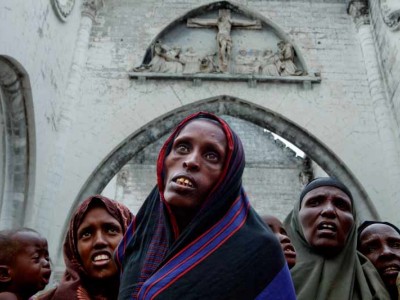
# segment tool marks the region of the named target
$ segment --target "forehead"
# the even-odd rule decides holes
[[[95,222],[97,223],[114,222],[119,224],[118,220],[108,212],[106,208],[102,206],[96,206],[89,208],[89,209],[86,213],[79,227],[83,225],[87,225],[87,223],[91,223]]]
[[[273,216],[266,216],[264,217],[263,218],[264,222],[265,222],[269,225],[274,227],[279,228],[283,227],[283,225],[279,219]]]
[[[344,192],[340,189],[336,187],[332,186],[322,186],[314,189],[310,191],[304,196],[303,200],[313,197],[318,196],[331,196],[331,195],[345,199],[351,202],[350,197]]]
[[[203,133],[204,134],[209,134],[212,136],[222,138],[226,140],[225,134],[223,130],[219,125],[220,124],[215,123],[211,120],[203,119],[195,119],[184,126],[177,136],[178,137],[185,135],[199,134]]]
[[[375,238],[385,238],[390,237],[399,238],[400,240],[400,235],[395,229],[388,225],[384,224],[372,224],[364,229],[361,233],[360,238],[361,242],[362,241],[366,239],[377,237]]]
[[[14,237],[22,247],[34,247],[43,248],[43,247],[47,248],[47,240],[39,235],[39,234],[35,232],[25,231],[20,231],[22,232],[17,232],[14,236]]]

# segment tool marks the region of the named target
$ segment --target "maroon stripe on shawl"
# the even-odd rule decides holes
[[[141,270],[141,273],[139,277],[138,284],[135,289],[132,295],[132,298],[136,299],[141,288],[145,281],[151,276],[155,269],[159,266],[163,259],[167,251],[168,247],[166,236],[165,229],[162,218],[162,214],[159,214],[159,216],[152,241],[148,249],[145,260],[145,264]],[[162,204],[160,201],[159,210],[163,209],[162,208]]]
[[[124,235],[123,238],[117,247],[115,251],[115,256],[114,254],[115,261],[121,273],[123,272],[122,260],[123,260],[125,252],[127,245],[132,238],[136,230],[136,219],[133,215],[133,219],[127,230]]]
[[[232,236],[239,230],[240,230],[246,221],[246,217],[244,217],[240,224],[227,236],[222,240],[210,251],[203,255],[199,260],[194,263],[188,268],[183,271],[166,285],[153,295],[152,299],[156,298],[158,295],[190,271],[203,261],[214,252]],[[153,286],[170,274],[173,271],[179,268],[188,260],[196,255],[200,251],[206,247],[213,241],[210,239],[208,243],[205,244],[194,253],[188,257],[183,261],[175,266],[171,270],[152,284],[152,286],[147,287],[148,291]],[[206,232],[200,236],[174,256],[169,262],[171,263],[189,248],[196,243],[207,234],[221,223],[223,218],[216,224]],[[237,216],[240,214],[245,202],[243,202],[240,207],[240,208],[232,218],[229,223],[222,228],[217,235],[224,231],[235,221]],[[239,201],[243,199],[239,196],[235,201],[232,207]],[[246,216],[247,216],[249,205],[247,202]],[[229,210],[224,217],[229,214]],[[146,294],[144,298],[146,300]]]

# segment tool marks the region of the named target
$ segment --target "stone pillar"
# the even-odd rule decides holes
[[[93,22],[99,9],[103,6],[103,0],[84,0],[82,6],[82,16],[76,42],[75,49],[69,75],[65,96],[59,118],[59,122],[58,124],[61,131],[69,130],[68,129],[72,123],[73,115],[74,115],[73,111],[76,105],[78,92],[82,78],[82,74],[87,60],[87,54],[89,46],[90,35],[92,28]]]
[[[53,207],[47,207],[56,197],[59,204],[58,208],[66,212],[62,214],[67,218],[69,211],[75,199],[64,199],[62,193],[59,188],[62,181],[68,179],[69,174],[65,174],[65,170],[68,163],[65,159],[65,153],[70,146],[71,134],[71,127],[73,126],[76,116],[75,112],[78,108],[80,98],[79,93],[81,83],[87,60],[91,32],[93,23],[98,11],[103,5],[103,0],[83,0],[80,24],[75,44],[75,48],[70,68],[65,92],[60,107],[59,115],[56,121],[57,138],[53,144],[52,155],[49,159],[50,163],[47,165],[52,168],[47,170],[47,189],[42,192],[38,197],[40,204],[30,213],[25,222],[26,226],[30,226],[39,229],[37,230],[49,239],[49,252],[57,257],[54,262],[54,276],[55,280],[62,275],[64,269],[62,255],[62,249],[61,245],[63,237],[60,232],[64,228],[58,228],[55,230],[51,226],[53,219],[56,214],[48,212]]]
[[[364,59],[373,108],[380,138],[380,142],[382,145],[382,159],[386,166],[387,174],[381,174],[382,176],[387,175],[388,182],[387,183],[388,193],[381,197],[389,197],[389,199],[385,199],[388,207],[383,209],[386,211],[390,211],[391,200],[396,199],[400,193],[399,183],[400,181],[400,157],[399,159],[400,148],[394,130],[395,126],[394,121],[394,116],[389,108],[389,104],[384,82],[379,63],[379,54],[376,50],[373,33],[370,24],[368,0],[352,0],[348,2],[348,13],[353,19],[357,30]],[[379,201],[379,198],[374,201]]]

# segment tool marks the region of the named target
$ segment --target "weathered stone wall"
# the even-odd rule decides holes
[[[387,95],[390,107],[395,116],[396,125],[393,129],[397,135],[398,140],[400,140],[400,134],[398,129],[400,125],[400,59],[399,55],[400,51],[400,29],[394,30],[384,23],[385,12],[382,10],[380,1],[369,1],[370,7],[371,25],[374,31],[375,47],[380,50],[378,51],[382,74],[384,77],[387,89]],[[396,24],[400,24],[398,20]]]
[[[60,149],[54,149],[53,145],[59,130],[58,123],[61,113],[60,104],[65,91],[71,61],[75,47],[75,39],[80,17],[80,1],[77,2],[68,22],[64,23],[58,19],[51,5],[51,1],[22,1],[6,0],[1,2],[0,13],[0,55],[11,59],[15,64],[17,70],[23,75],[27,82],[26,88],[31,96],[28,100],[27,111],[29,126],[29,140],[30,144],[29,157],[31,172],[29,180],[30,187],[29,191],[25,222],[19,225],[31,226],[40,229],[47,237],[51,228],[49,224],[57,217],[54,200],[56,195],[48,197],[49,187],[60,184],[62,180],[62,173],[49,179],[48,172],[58,167],[53,164],[55,156],[63,155]],[[43,210],[40,218],[36,218],[39,209]],[[43,199],[52,199],[47,203],[43,203]]]

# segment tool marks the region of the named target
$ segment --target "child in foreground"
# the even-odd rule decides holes
[[[48,284],[51,272],[47,241],[39,233],[32,229],[26,228],[22,228],[16,230],[0,231],[0,299],[11,299],[26,300],[44,288]]]

